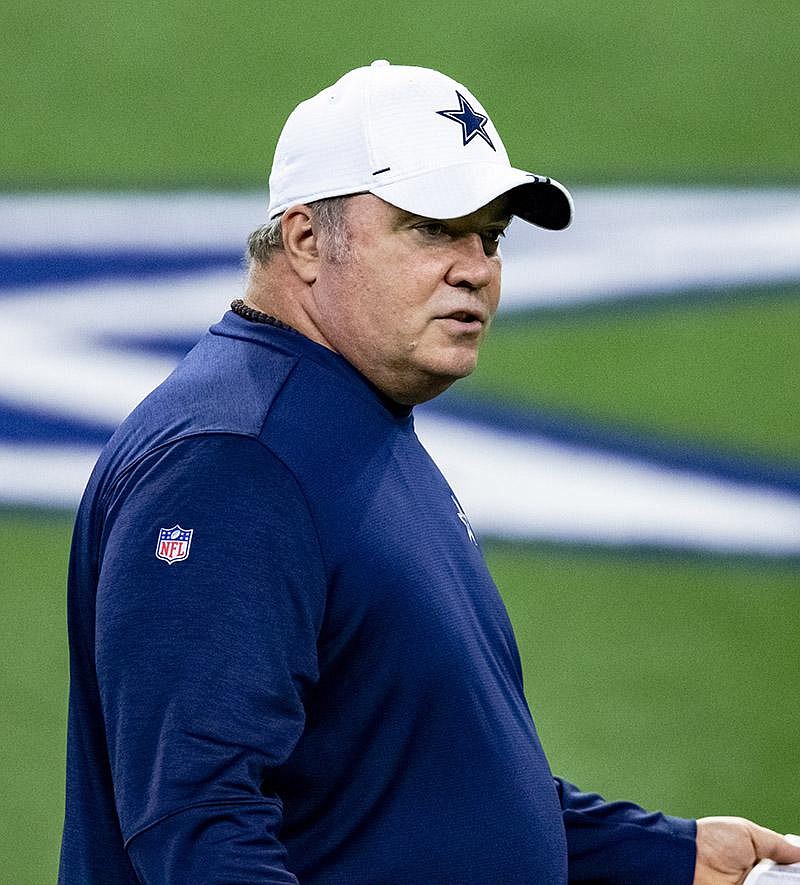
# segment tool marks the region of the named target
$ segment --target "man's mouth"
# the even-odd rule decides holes
[[[463,326],[464,330],[473,330],[481,328],[485,322],[484,314],[477,310],[463,309],[465,310],[457,310],[441,316],[437,319],[452,321]]]
[[[448,315],[448,318],[454,319],[466,323],[470,323],[474,321],[480,321],[480,317],[476,314],[468,311],[459,311]]]

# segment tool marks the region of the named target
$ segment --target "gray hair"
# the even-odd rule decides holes
[[[321,199],[307,204],[322,235],[320,247],[327,258],[332,261],[339,262],[346,260],[351,254],[351,242],[345,216],[347,196]],[[282,225],[282,214],[258,228],[247,239],[247,258],[249,263],[268,264],[275,253],[283,250]]]

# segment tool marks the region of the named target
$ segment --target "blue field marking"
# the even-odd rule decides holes
[[[0,399],[0,443],[23,443],[29,445],[40,445],[55,446],[62,445],[103,446],[115,429],[115,426],[77,417],[67,417],[6,402]]]
[[[163,336],[145,335],[123,335],[100,335],[95,340],[98,346],[117,351],[126,350],[174,359],[176,363],[188,353],[198,340],[199,336],[189,336],[167,335]]]
[[[89,281],[122,279],[137,280],[223,268],[234,268],[241,265],[242,253],[224,249],[180,252],[131,250],[97,251],[60,250],[56,248],[44,254],[40,253],[0,251],[0,293],[52,284],[70,284]]]

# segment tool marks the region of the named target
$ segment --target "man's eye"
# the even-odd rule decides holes
[[[445,225],[435,222],[427,222],[416,226],[421,230],[428,235],[432,237],[438,237],[445,233]]]

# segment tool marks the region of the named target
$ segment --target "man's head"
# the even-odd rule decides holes
[[[298,330],[343,356],[385,393],[399,403],[414,404],[432,398],[475,369],[479,346],[498,307],[501,259],[497,247],[510,218],[504,195],[467,216],[443,221],[406,212],[373,195],[363,194],[347,198],[342,209],[348,244],[345,259],[329,255],[325,233],[310,208],[302,203],[287,209],[282,220],[283,248],[278,264],[291,268],[291,278],[303,285],[292,306],[295,313],[279,315]]]
[[[563,229],[571,219],[571,197],[557,181],[512,168],[499,136],[481,105],[463,86],[435,71],[378,62],[345,75],[335,84],[297,107],[288,119],[278,143],[270,181],[269,222],[250,236],[249,249],[252,270],[248,301],[274,313],[312,339],[341,354],[388,396],[408,405],[428,400],[474,369],[479,347],[499,302],[501,262],[497,244],[513,214],[548,229]]]

